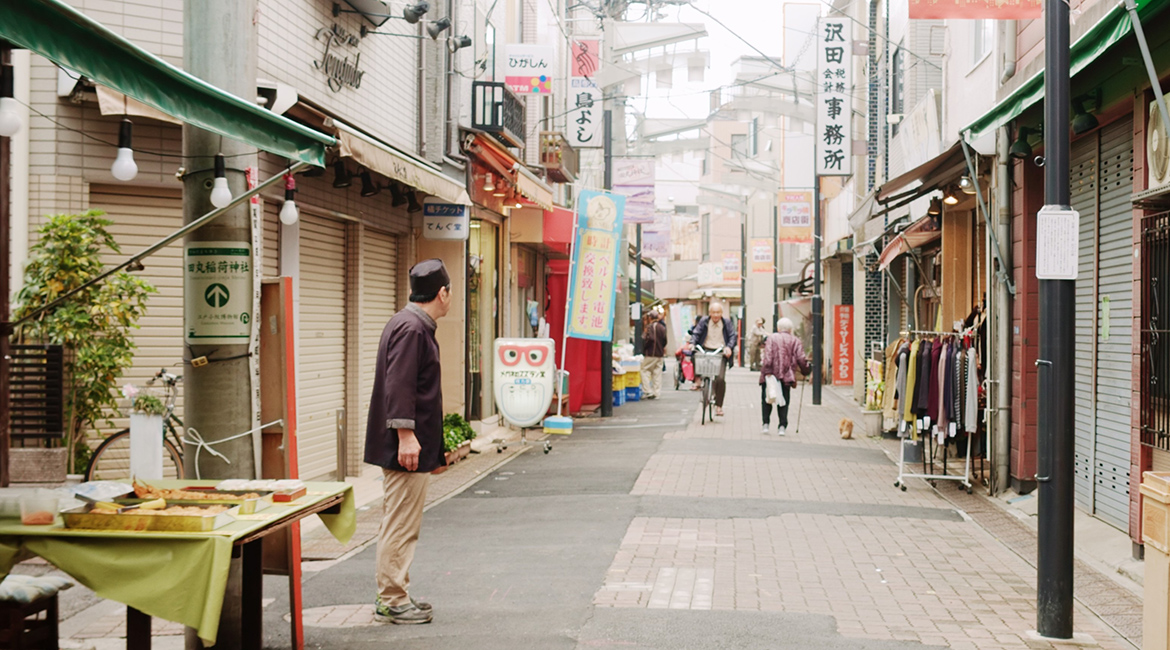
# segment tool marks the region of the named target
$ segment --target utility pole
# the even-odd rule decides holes
[[[258,0],[238,0],[228,3],[209,3],[204,0],[184,0],[184,62],[186,71],[241,98],[253,98],[256,92],[258,36],[255,21]],[[185,413],[187,427],[195,428],[207,442],[232,437],[253,428],[252,385],[249,369],[249,346],[246,338],[239,344],[190,345],[188,359],[206,358],[210,363],[201,367],[187,366],[184,373]],[[237,170],[258,166],[255,148],[192,126],[183,125],[183,147],[187,168],[194,171],[184,178],[183,206],[185,224],[212,210],[209,191],[215,155],[222,152],[226,156],[228,184],[234,196],[245,191],[245,176]],[[218,444],[214,448],[231,460],[230,465],[208,453],[199,454],[198,474],[204,478],[255,478],[256,472],[251,436]],[[184,244],[189,247],[200,242],[229,242],[250,248],[252,239],[249,205],[240,206],[187,236]],[[195,453],[185,454],[186,475],[195,476]],[[246,296],[239,297],[250,313],[252,288],[249,280]],[[204,295],[186,295],[185,302],[204,300]],[[185,293],[194,291],[189,275],[185,280]],[[185,322],[185,333],[196,324]]]
[[[613,345],[611,340],[601,341],[601,417],[611,417],[613,413],[613,386],[612,353]],[[604,172],[603,181],[603,189],[607,191],[612,190],[613,127],[611,109],[605,109],[603,113]],[[626,253],[619,248],[618,264]]]
[[[642,245],[643,226],[640,222],[636,225],[635,292],[635,301],[638,317],[635,321],[634,343],[635,355],[641,355],[644,349],[642,307],[642,262],[643,258]]]
[[[1074,438],[1073,434],[1075,335],[1075,280],[1040,280],[1040,346],[1037,364],[1039,368],[1038,483],[1039,487],[1038,540],[1037,628],[1040,635],[1051,638],[1066,639],[1073,637]],[[1045,10],[1045,108],[1044,131],[1045,209],[1068,210],[1070,202],[1070,137],[1069,133],[1070,77],[1069,7],[1061,0],[1047,0]],[[1038,238],[1037,247],[1044,243]]]
[[[12,331],[10,320],[10,295],[9,268],[11,263],[10,246],[11,209],[10,166],[11,138],[0,137],[0,488],[9,486],[10,431],[9,386],[10,362],[10,338]],[[0,41],[0,65],[9,65],[11,46],[6,41]]]
[[[812,314],[812,405],[821,405],[822,399],[823,335],[823,312],[821,268],[822,223],[820,185],[820,175],[814,176],[813,207],[814,234],[813,241],[814,258],[813,263],[814,276],[813,281]]]
[[[746,265],[747,231],[747,222],[748,216],[746,212],[741,214],[741,289],[741,304],[739,342],[739,362],[741,367],[745,367],[745,354],[747,330],[747,304],[746,281],[747,269]]]
[[[778,206],[775,204],[777,195],[773,194],[773,214],[771,222],[772,258],[773,268],[772,291],[773,300],[772,327],[773,333],[777,329],[780,316],[779,300],[780,296],[778,283],[779,281],[779,257]]]

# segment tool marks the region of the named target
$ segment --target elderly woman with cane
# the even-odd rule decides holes
[[[777,326],[778,332],[769,335],[766,340],[762,357],[760,378],[763,424],[762,433],[766,435],[770,433],[770,417],[774,405],[777,409],[779,421],[777,435],[782,436],[786,435],[791,389],[796,386],[795,370],[799,369],[804,374],[808,373],[811,367],[800,341],[793,333],[794,326],[789,318],[781,318]]]

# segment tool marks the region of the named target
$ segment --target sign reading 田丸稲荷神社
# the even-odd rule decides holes
[[[184,254],[185,296],[184,305],[186,342],[193,345],[218,344],[249,344],[253,303],[252,288],[253,284],[252,251],[250,242],[191,242],[186,246]]]
[[[359,68],[361,53],[356,53],[351,61],[344,48],[358,47],[360,39],[334,23],[331,27],[324,27],[317,30],[314,39],[324,45],[324,51],[320,59],[313,62],[314,67],[326,76],[329,88],[334,92],[340,91],[344,85],[356,89],[360,87],[365,71]]]

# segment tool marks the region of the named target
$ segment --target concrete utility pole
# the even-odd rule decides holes
[[[186,71],[221,89],[248,100],[256,96],[258,35],[255,20],[258,0],[234,0],[230,2],[209,2],[205,0],[184,0],[184,62]],[[186,366],[184,373],[185,424],[196,429],[207,442],[232,437],[253,428],[252,384],[249,370],[248,343],[247,338],[236,344],[190,345],[187,359],[206,357],[209,363],[201,367]],[[258,165],[255,148],[185,124],[183,131],[184,166],[192,171],[184,180],[184,220],[187,224],[213,209],[210,193],[215,154],[226,155],[228,184],[234,196],[245,192],[245,176],[237,171]],[[208,453],[200,454],[199,475],[203,478],[255,478],[256,470],[251,436],[215,445],[215,449],[230,459],[230,465]],[[189,247],[199,242],[232,242],[252,246],[250,209],[246,203],[187,236],[184,244]],[[231,298],[231,304],[253,317],[250,274],[245,295]],[[195,476],[195,455],[189,447],[184,459],[188,476]],[[185,293],[194,291],[189,276],[185,281]],[[185,300],[205,300],[201,290],[198,296],[185,296]],[[196,324],[184,322],[185,333]],[[243,286],[237,284],[231,293],[239,293]]]
[[[612,359],[613,345],[612,340],[601,341],[601,417],[611,417],[613,413],[613,376]],[[603,114],[604,170],[603,189],[607,191],[612,190],[613,127],[613,118],[611,110],[605,109]],[[619,244],[618,263],[626,256],[626,252]],[[628,318],[628,315],[615,314],[615,318],[624,317]]]

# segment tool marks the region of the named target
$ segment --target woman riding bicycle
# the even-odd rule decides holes
[[[718,416],[723,416],[723,406],[726,390],[725,372],[731,361],[737,342],[737,334],[730,320],[724,317],[722,304],[718,302],[712,302],[709,306],[707,317],[701,318],[693,330],[691,343],[710,351],[723,347],[724,362],[720,367],[720,373],[715,379],[714,384],[716,408],[714,413]]]

